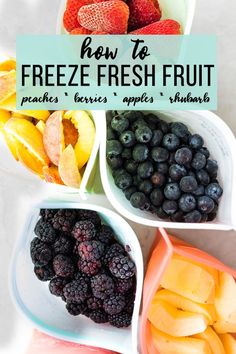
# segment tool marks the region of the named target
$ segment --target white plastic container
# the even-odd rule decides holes
[[[159,3],[162,10],[162,19],[170,18],[175,20],[180,23],[183,30],[183,34],[188,34],[190,33],[195,12],[196,0],[159,0]],[[61,3],[58,15],[56,31],[57,34],[64,34],[68,33],[63,26],[63,16],[65,9],[67,0],[61,0]]]
[[[157,114],[160,118],[168,122],[175,121],[179,121],[185,123],[189,128],[191,132],[198,133],[204,138],[205,144],[209,149],[212,158],[217,160],[219,167],[218,178],[224,190],[222,198],[220,200],[217,217],[213,222],[197,223],[184,223],[170,222],[162,220],[148,212],[142,211],[133,207],[122,192],[115,184],[109,167],[106,162],[106,122],[103,122],[104,125],[102,129],[103,137],[101,137],[100,154],[100,164],[101,176],[104,190],[108,199],[113,206],[120,214],[133,221],[142,224],[155,227],[194,229],[230,230],[236,228],[236,220],[235,216],[236,204],[236,164],[235,160],[236,142],[234,135],[226,124],[216,115],[209,111],[149,111]]]
[[[101,110],[90,111],[90,112],[94,122],[96,133],[93,148],[89,159],[86,166],[82,179],[81,184],[79,189],[73,188],[66,186],[52,183],[48,183],[43,180],[41,180],[44,185],[50,186],[50,191],[52,192],[80,194],[82,199],[86,199],[86,192],[89,192],[93,190],[95,181],[94,177],[98,168],[98,163],[97,158],[101,135],[102,135],[100,122],[105,119],[105,112]],[[24,178],[34,179],[36,181],[40,181],[39,177],[35,174],[34,174],[19,162],[16,162],[6,144],[3,137],[0,134],[0,147],[1,151],[0,158],[0,168],[5,170],[12,174],[16,174],[21,177]]]
[[[127,222],[121,217],[112,211],[99,206],[93,206],[88,204],[51,202],[49,203],[42,203],[33,208],[31,213],[28,217],[23,233],[18,239],[16,247],[13,253],[10,277],[10,283],[13,299],[18,308],[33,324],[38,329],[48,334],[58,338],[74,342],[108,349],[124,353],[131,354],[137,353],[138,341],[138,322],[142,291],[143,275],[143,263],[142,252],[137,238],[134,232]],[[34,236],[34,228],[39,216],[39,208],[67,208],[90,209],[97,211],[104,222],[112,227],[118,239],[124,246],[128,245],[131,249],[130,256],[136,264],[137,272],[137,286],[135,303],[131,327],[127,328],[119,329],[107,324],[96,324],[84,316],[73,316],[69,315],[62,300],[56,297],[51,295],[48,289],[48,282],[40,282],[36,277],[33,271],[33,266],[30,255],[30,243]]]

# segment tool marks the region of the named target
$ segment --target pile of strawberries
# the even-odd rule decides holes
[[[154,34],[161,35],[180,34],[181,30],[180,25],[177,21],[169,19],[164,20],[160,20],[161,16],[161,10],[157,0],[75,0],[67,0],[67,4],[63,19],[64,28],[71,34],[141,34]]]

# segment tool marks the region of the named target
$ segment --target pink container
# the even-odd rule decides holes
[[[143,301],[139,332],[140,346],[140,350],[142,354],[160,354],[155,347],[152,338],[148,317],[148,311],[152,300],[159,286],[161,278],[174,252],[175,253],[216,269],[222,272],[226,272],[232,275],[236,280],[236,271],[228,267],[215,258],[204,252],[198,249],[193,247],[173,236],[169,235],[165,229],[161,228],[158,230],[149,261],[144,282],[143,293]]]

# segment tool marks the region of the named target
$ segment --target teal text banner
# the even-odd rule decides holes
[[[216,59],[217,45],[215,36],[200,36],[196,35],[182,36],[169,36],[99,35],[89,36],[47,35],[41,36],[25,35],[17,37],[17,108],[29,110],[34,109],[62,110],[75,109],[115,109],[119,110],[128,109],[136,109],[184,110],[217,109],[217,63]]]

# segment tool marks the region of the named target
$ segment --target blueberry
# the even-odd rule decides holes
[[[137,192],[137,190],[135,186],[131,186],[129,187],[126,189],[125,189],[124,193],[127,200],[131,200],[130,199],[133,193]]]
[[[170,200],[164,200],[163,205],[162,203],[162,208],[164,212],[168,215],[172,215],[175,214],[178,209],[178,205],[176,201]]]
[[[127,111],[123,113],[124,117],[128,119],[130,122],[134,122],[135,120],[143,118],[143,113],[139,111]]]
[[[178,210],[172,215],[171,214],[171,218],[170,216],[171,221],[176,222],[183,222],[184,220],[184,213],[182,211]]]
[[[132,150],[129,148],[124,148],[121,154],[121,156],[122,158],[127,160],[132,158]]]
[[[117,187],[123,190],[131,186],[133,182],[132,176],[128,173],[125,170],[125,172],[118,174],[115,176],[114,180]]]
[[[203,147],[199,149],[199,153],[200,152],[205,155],[206,158],[208,159],[210,157],[210,153],[208,149],[205,147]]]
[[[198,184],[195,178],[196,177],[190,176],[184,176],[180,181],[180,188],[183,192],[187,193],[192,192],[196,190],[198,186]]]
[[[135,143],[135,136],[133,132],[129,130],[122,132],[119,138],[120,141],[124,147],[130,147],[134,145]]]
[[[144,179],[148,178],[152,175],[154,170],[153,165],[151,161],[146,161],[141,163],[140,163],[137,170],[137,174],[142,178]]]
[[[155,187],[156,186],[160,187],[163,186],[165,184],[166,178],[164,174],[157,172],[156,172],[152,175],[151,180]]]
[[[113,170],[112,173],[113,178],[117,178],[116,177],[125,173],[126,173],[126,170],[123,168],[121,168],[117,170]]]
[[[111,156],[107,156],[107,162],[110,167],[114,170],[120,168],[122,166],[123,162],[121,157],[119,156],[109,155]]]
[[[177,200],[179,199],[181,195],[181,191],[179,186],[178,183],[174,182],[176,183],[170,183],[165,186],[164,190],[164,194],[167,199],[172,200]]]
[[[198,223],[202,221],[202,217],[201,213],[197,210],[194,210],[184,215],[184,219],[185,223]]]
[[[205,168],[208,173],[211,176],[209,177],[213,177],[215,178],[217,174],[218,169],[218,165],[216,160],[214,160],[208,159],[206,163],[206,164]]]
[[[153,188],[153,185],[150,180],[144,180],[140,183],[139,183],[138,187],[140,192],[142,192],[147,195],[149,195],[151,192]]]
[[[160,130],[154,130],[152,136],[152,138],[150,142],[150,146],[155,147],[160,145],[162,141],[163,137],[163,132]]]
[[[203,138],[198,134],[192,134],[194,135],[190,136],[189,140],[189,144],[191,148],[198,150],[203,147],[204,142]]]
[[[176,135],[172,133],[167,133],[169,134],[164,135],[162,142],[163,147],[164,147],[169,151],[174,151],[178,148],[180,144],[180,140]]]
[[[151,155],[154,161],[159,162],[163,162],[167,160],[168,160],[169,154],[168,150],[164,149],[166,148],[160,147],[153,147],[151,151]]]
[[[169,167],[169,174],[172,179],[172,180],[177,181],[178,181],[183,177],[187,175],[187,171],[185,167],[177,164],[174,164]]]
[[[160,121],[160,120],[155,114],[151,113],[147,114],[144,118],[148,123],[149,124],[151,123],[157,125]]]
[[[109,127],[107,129],[107,140],[116,140],[116,136],[114,131]]]
[[[189,212],[195,209],[196,205],[196,200],[193,195],[189,194],[184,194],[180,197],[179,202],[179,208],[184,212]]]
[[[139,184],[144,180],[137,175],[134,175],[136,176],[133,176],[133,184],[138,187],[139,185]]]
[[[175,158],[175,153],[173,150],[171,153],[170,151],[169,157],[167,163],[168,161],[169,166],[175,164],[176,163]]]
[[[197,152],[194,156],[192,160],[191,165],[194,169],[199,170],[204,168],[206,164],[206,159],[205,155],[201,154],[203,153]]]
[[[188,129],[186,125],[180,122],[173,122],[175,123],[171,123],[171,132],[180,138],[182,138],[188,134],[189,134],[189,133]]]
[[[175,154],[175,161],[180,165],[187,165],[191,162],[192,158],[192,152],[189,148],[185,147],[181,147],[183,148],[178,149]]]
[[[208,173],[203,169],[196,171],[196,177],[199,183],[200,183],[205,186],[209,184],[210,182],[210,178]]]
[[[147,146],[143,144],[138,144],[134,146],[132,153],[133,158],[135,161],[142,162],[146,160],[147,160],[149,154],[149,150]]]
[[[155,166],[155,171],[159,172],[163,174],[167,174],[169,169],[169,167],[167,163],[165,162],[161,162],[163,163],[156,163]]]
[[[133,132],[134,130],[134,132],[139,128],[144,127],[142,126],[147,126],[147,125],[144,119],[142,118],[141,118],[137,119],[137,120],[133,122],[131,128]]]
[[[159,218],[164,219],[168,219],[169,217],[164,211],[162,207],[161,206],[157,208],[156,209],[155,213]]]
[[[143,209],[148,201],[148,200],[144,193],[140,192],[136,192],[132,194],[130,200],[131,205],[136,208]]]
[[[141,143],[147,143],[151,140],[152,136],[152,130],[147,126],[142,126],[135,130],[135,136],[137,141]]]
[[[205,194],[205,189],[203,185],[198,185],[197,189],[192,192],[195,196],[201,196]]]
[[[223,190],[221,186],[217,183],[210,183],[205,189],[205,194],[211,198],[215,201],[218,201],[221,196],[222,196],[223,192]]]
[[[127,172],[131,174],[131,175],[135,175],[137,172],[138,164],[139,163],[133,160],[126,160],[124,164],[124,166]]]
[[[199,196],[197,200],[197,204],[198,210],[202,213],[208,214],[212,212],[214,208],[215,204],[213,200],[210,197],[206,196]]]
[[[113,129],[119,133],[121,133],[127,129],[129,125],[129,120],[122,115],[117,115],[113,117],[111,121],[111,126]]]
[[[121,143],[117,140],[109,140],[108,142],[107,140],[106,148],[106,152],[107,156],[116,156],[120,155],[122,151],[122,147]]]
[[[151,193],[150,195],[150,199],[152,204],[157,207],[161,205],[163,201],[164,197],[162,190],[158,188],[154,188]]]
[[[169,124],[166,122],[162,120],[159,120],[158,124],[158,128],[165,134],[169,132],[170,130]]]

